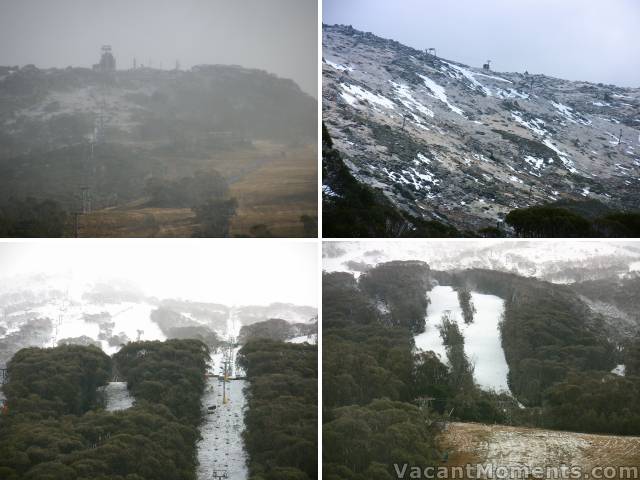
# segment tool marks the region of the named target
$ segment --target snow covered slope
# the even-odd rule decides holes
[[[614,275],[634,274],[640,257],[640,241],[607,242],[583,240],[577,241],[543,241],[495,240],[483,240],[412,242],[379,242],[375,241],[343,242],[323,245],[323,269],[329,271],[347,271],[358,274],[379,263],[394,260],[424,260],[435,270],[458,270],[474,268],[497,270],[559,283],[563,283],[608,277]]]
[[[323,119],[336,146],[356,178],[369,185],[382,189],[395,204],[418,217],[443,221],[464,230],[497,225],[511,209],[564,199],[596,199],[613,207],[640,208],[640,90],[570,81],[525,73],[496,73],[442,59],[388,40],[344,26],[323,26]],[[335,194],[331,185],[325,185],[325,196]]]
[[[140,340],[164,340],[168,338],[205,338],[215,333],[218,339],[235,341],[242,326],[266,320],[277,314],[279,318],[291,323],[311,322],[318,316],[315,308],[290,304],[276,303],[265,306],[227,306],[213,303],[193,302],[182,300],[165,300],[149,297],[120,281],[115,280],[105,284],[88,283],[69,275],[47,276],[41,275],[0,279],[0,365],[4,365],[18,349],[31,346],[50,347],[63,343],[85,344],[95,344],[109,354],[113,354],[126,342]]]

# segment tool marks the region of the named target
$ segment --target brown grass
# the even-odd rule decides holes
[[[238,199],[239,207],[236,216],[232,222],[232,235],[250,235],[251,227],[258,224],[265,224],[274,236],[283,237],[299,237],[304,236],[303,226],[300,220],[301,215],[317,216],[317,156],[311,148],[301,148],[288,153],[283,157],[275,159],[264,164],[258,169],[243,177],[231,186],[231,195]]]
[[[449,467],[480,463],[500,466],[559,467],[563,464],[571,466],[581,467],[583,472],[591,473],[593,467],[640,466],[640,437],[629,437],[610,435],[600,435],[517,427],[468,423],[450,423],[447,429],[439,435],[440,448],[451,452],[447,463]]]
[[[231,152],[218,152],[205,159],[175,159],[168,163],[175,166],[169,171],[165,172],[166,176],[177,178],[198,170],[214,168],[230,179],[230,194],[238,200],[238,208],[231,226],[231,236],[251,236],[252,227],[263,224],[274,237],[304,237],[303,223],[299,220],[302,215],[317,216],[317,157],[313,147],[289,148],[264,142],[257,142],[254,148]],[[79,217],[79,237],[191,237],[198,226],[193,212],[187,208],[145,208],[146,197],[124,205],[100,210]],[[68,231],[74,231],[71,225]]]

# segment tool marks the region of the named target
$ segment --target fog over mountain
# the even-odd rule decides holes
[[[316,249],[315,244],[295,242],[252,243],[239,239],[233,242],[215,241],[191,241],[187,249],[181,242],[169,241],[149,242],[123,241],[93,241],[74,244],[59,242],[48,244],[46,248],[37,243],[0,243],[0,263],[3,267],[0,279],[3,291],[16,289],[15,276],[27,278],[24,288],[38,290],[41,286],[28,278],[35,273],[42,278],[64,278],[78,285],[112,281],[114,278],[124,280],[145,295],[160,298],[178,298],[231,305],[266,305],[275,302],[317,306]],[[60,289],[67,288],[65,283],[55,286]]]
[[[137,64],[156,68],[173,69],[177,60],[184,69],[200,64],[234,64],[265,70],[296,81],[307,94],[317,97],[317,34],[308,26],[317,24],[317,2],[313,0],[276,0],[268,2],[253,0],[238,2],[191,0],[178,2],[145,0],[133,2],[118,0],[109,2],[64,0],[53,2],[38,0],[15,1],[1,0],[0,8],[0,65],[17,65],[34,64],[40,68],[78,66],[90,67],[95,62],[101,45],[111,44],[121,70],[131,68],[135,57]]]

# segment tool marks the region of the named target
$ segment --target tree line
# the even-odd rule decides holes
[[[639,385],[635,367],[628,369],[626,378],[609,373],[619,356],[602,326],[570,287],[488,270],[470,270],[458,272],[437,272],[421,267],[427,278],[415,274],[420,270],[413,262],[391,262],[376,266],[356,279],[351,273],[323,273],[323,431],[324,445],[323,462],[326,479],[393,478],[392,463],[409,458],[420,458],[420,466],[437,465],[440,459],[429,452],[435,448],[439,421],[446,419],[607,433],[637,434],[636,400],[631,400]],[[414,341],[418,316],[423,322],[431,283],[438,281],[453,285],[458,291],[491,294],[505,298],[505,312],[501,327],[502,343],[510,370],[508,381],[513,394],[483,390],[474,381],[472,363],[465,353],[464,337],[456,320],[444,314],[439,327],[447,358],[442,360],[433,352],[416,352]],[[625,363],[640,366],[640,345],[625,347]],[[474,311],[469,294],[468,311]],[[607,403],[605,391],[614,399]],[[590,406],[589,398],[600,398]],[[400,300],[400,292],[409,292]],[[575,408],[576,401],[584,408]]]
[[[128,345],[113,360],[96,347],[67,345],[49,349],[30,348],[19,351],[8,364],[9,381],[5,388],[9,413],[0,416],[0,478],[11,480],[26,479],[77,480],[90,478],[100,480],[193,480],[195,476],[195,447],[199,434],[200,408],[199,401],[204,385],[204,360],[209,356],[205,345],[195,340],[170,340],[166,342],[142,342]],[[109,381],[114,368],[131,376],[128,386],[135,399],[134,406],[124,411],[108,412],[102,409],[97,389]],[[163,388],[163,395],[157,396],[158,388]]]
[[[394,478],[393,463],[408,463],[423,467],[440,465],[436,439],[441,421],[448,418],[489,422],[506,422],[502,404],[509,401],[508,396],[483,391],[474,384],[472,365],[464,353],[463,338],[456,323],[444,317],[441,327],[451,368],[431,352],[417,352],[413,339],[426,313],[429,272],[427,265],[414,262],[390,262],[376,266],[357,280],[353,275],[341,272],[323,274],[323,466],[325,478],[358,480]],[[390,306],[388,312],[377,307],[381,301]]]
[[[586,215],[582,212],[552,204],[547,204],[513,210],[506,215],[505,220],[514,230],[517,237],[539,237],[543,238],[556,237],[588,238],[598,237],[619,238],[623,237],[636,238],[640,236],[640,212],[634,211],[611,211],[605,214],[597,215]]]
[[[248,341],[239,352],[238,363],[246,371],[249,384],[247,391],[248,409],[245,414],[244,443],[249,456],[249,471],[251,480],[312,480],[317,478],[317,378],[317,349],[315,345],[286,343],[267,339],[254,339]]]

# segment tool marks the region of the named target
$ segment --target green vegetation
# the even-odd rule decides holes
[[[333,410],[329,421],[325,422],[323,429],[323,477],[327,480],[390,480],[398,477],[393,475],[393,464],[406,464],[424,467],[435,464],[434,445],[434,429],[427,427],[430,421],[424,410],[412,404],[384,399],[378,399],[365,406],[355,405],[346,406]]]
[[[233,198],[229,199],[211,199],[202,204],[192,208],[200,225],[199,229],[195,232],[194,236],[201,237],[229,237],[230,223],[237,209],[237,201]]]
[[[200,399],[204,390],[205,380],[203,375],[209,355],[209,349],[202,342],[195,340],[179,340],[175,339],[164,342],[153,341],[128,343],[113,356],[115,369],[127,380],[128,388],[137,399],[164,405],[179,419],[194,426],[199,424],[201,417]]]
[[[221,343],[215,332],[208,327],[200,324],[189,318],[167,307],[161,306],[151,312],[151,320],[156,323],[167,338],[178,339],[196,339],[201,341],[211,349],[217,348]]]
[[[406,326],[411,332],[418,333],[424,331],[424,320],[428,304],[426,293],[429,283],[429,268],[426,263],[419,261],[395,261],[381,264],[363,274],[360,279],[359,284],[361,288],[365,292],[379,304],[386,306],[389,310],[391,324]]]
[[[516,236],[523,237],[575,237],[579,238],[589,236],[591,226],[588,220],[566,209],[548,206],[536,206],[532,207],[514,210],[508,213],[505,220],[515,230]]]
[[[63,346],[52,349],[25,349],[17,353],[9,363],[9,382],[5,387],[10,412],[0,417],[0,477],[9,480],[27,479],[72,480],[88,479],[107,480],[193,480],[195,476],[195,444],[199,436],[197,428],[200,418],[200,395],[204,387],[203,372],[207,349],[201,342],[190,340],[172,340],[165,342],[145,342],[128,345],[112,360],[95,347]],[[135,406],[127,410],[111,413],[97,408],[97,387],[106,384],[114,367],[128,376],[130,389],[136,398]]]
[[[7,365],[10,381],[3,389],[13,412],[28,415],[36,412],[44,417],[70,414],[81,415],[97,406],[97,387],[107,384],[111,371],[111,360],[98,347],[84,347],[71,345],[52,349],[28,348],[18,351]]]
[[[616,238],[627,237],[636,238],[640,236],[640,212],[620,212],[612,211],[603,206],[593,205],[594,202],[559,202],[557,203],[513,210],[507,214],[505,220],[514,229],[517,236],[526,237],[603,237]]]
[[[450,417],[461,420],[492,422],[506,422],[503,406],[507,402],[516,403],[507,396],[481,390],[473,383],[473,369],[464,352],[464,346],[457,324],[445,318],[441,329],[453,369],[443,364],[433,352],[416,352],[413,336],[425,327],[419,327],[419,321],[424,322],[430,273],[427,265],[422,262],[388,262],[372,269],[358,279],[347,273],[324,273],[323,278],[323,461],[325,477],[329,479],[394,479],[393,463],[407,463],[424,467],[436,465],[439,459],[435,453],[438,421],[452,412]],[[375,307],[381,303],[389,307],[387,312]]]
[[[228,193],[227,182],[216,170],[206,172],[197,172],[193,176],[185,177],[175,180],[161,179],[153,177],[147,181],[146,192],[150,198],[148,204],[155,207],[188,208],[193,208],[199,205],[203,204],[212,199],[218,199],[226,197]]]
[[[640,431],[640,377],[621,377],[611,374],[603,377],[601,373],[585,372],[587,373],[573,373],[566,380],[555,385],[548,390],[544,412],[546,425],[553,428],[577,431],[586,431],[596,433],[613,433],[627,435],[638,435]]]
[[[247,373],[249,381],[248,394],[248,409],[245,415],[246,429],[244,433],[245,446],[249,455],[250,480],[313,480],[317,478],[317,348],[311,345],[286,343],[263,339],[250,341],[240,350],[238,360]]]
[[[10,199],[0,206],[0,237],[63,237],[67,220],[67,214],[56,201],[48,200],[40,201],[34,198],[30,197],[23,200]]]
[[[331,238],[360,237],[451,237],[462,236],[456,229],[435,221],[425,221],[397,209],[382,193],[362,184],[355,179],[343,161],[338,151],[334,149],[328,132],[323,124],[322,134],[323,184],[331,188],[334,195],[323,194],[323,236]]]
[[[242,326],[238,338],[239,343],[243,344],[252,339],[267,339],[281,341],[293,338],[297,336],[308,335],[317,333],[317,322],[313,323],[302,323],[292,324],[285,320],[275,318]]]
[[[457,289],[457,295],[459,304],[462,310],[464,322],[468,324],[472,323],[476,312],[476,310],[471,297],[471,292],[465,287],[461,287]]]
[[[454,272],[435,272],[419,262],[389,262],[366,271],[358,278],[342,272],[323,274],[323,464],[326,479],[394,479],[393,463],[407,463],[424,466],[438,465],[436,437],[440,420],[449,418],[461,421],[495,423],[599,433],[638,434],[640,430],[638,407],[640,387],[640,340],[628,343],[621,354],[609,338],[601,317],[594,316],[571,287],[489,270],[470,270]],[[505,299],[505,312],[501,327],[502,342],[510,372],[508,379],[513,395],[482,390],[474,383],[472,363],[465,353],[464,337],[456,320],[445,314],[439,327],[447,355],[446,364],[432,352],[415,352],[413,339],[417,322],[410,321],[420,312],[423,320],[429,288],[433,281],[454,287],[462,297],[460,303],[472,312],[471,291],[495,295]],[[609,372],[617,362],[627,364],[627,377],[619,377]],[[613,283],[602,295],[606,299],[614,295],[616,288]],[[618,303],[631,311],[635,303],[619,299]],[[630,285],[620,297],[627,298],[634,287]],[[582,290],[599,288],[584,282]]]
[[[637,286],[640,279],[618,279],[583,282],[572,286],[559,285],[499,272],[483,270],[469,270],[449,276],[449,280],[457,284],[473,284],[475,290],[505,298],[505,311],[501,329],[502,344],[509,367],[509,389],[527,409],[507,407],[507,420],[514,424],[586,432],[636,435],[640,433],[637,411],[637,393],[640,388],[640,339],[627,342],[622,353],[618,353],[605,325],[593,315],[575,293],[613,305],[632,314],[637,313]],[[610,373],[617,362],[627,365],[626,377],[619,377]]]

